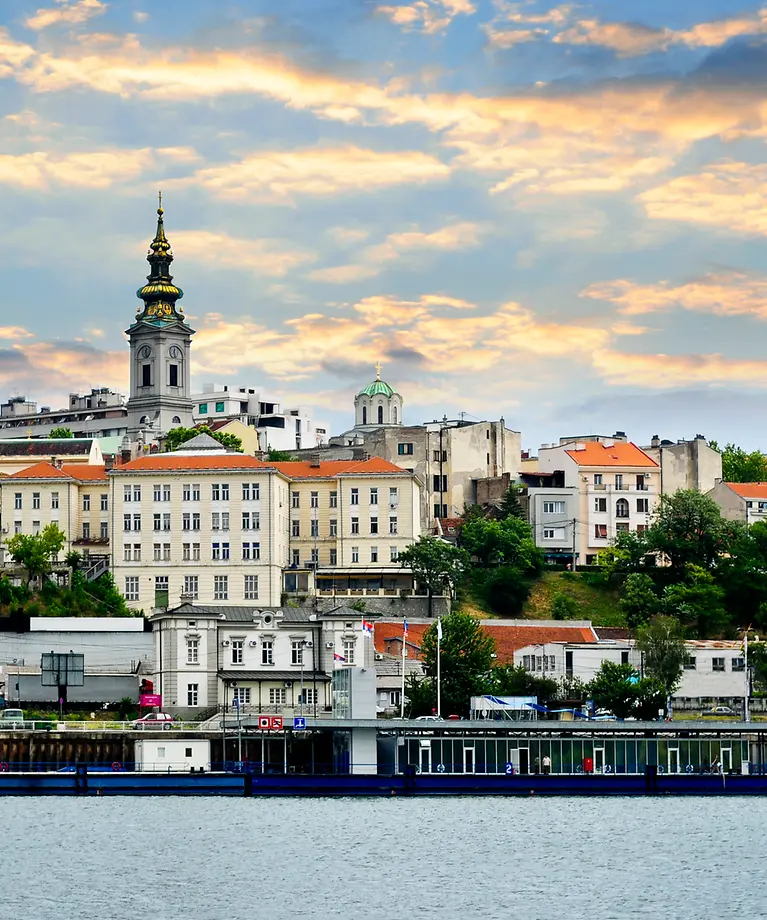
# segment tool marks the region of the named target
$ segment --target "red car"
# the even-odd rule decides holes
[[[134,729],[171,730],[173,722],[173,716],[167,713],[159,712],[154,713],[150,713],[143,717],[134,721],[133,724]]]

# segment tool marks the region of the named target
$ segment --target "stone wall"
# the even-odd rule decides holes
[[[388,617],[424,618],[429,616],[429,597],[418,596],[414,597],[345,597],[337,596],[335,597],[322,597],[311,599],[309,605],[316,601],[318,610],[324,612],[343,605],[347,605],[360,601],[365,605],[364,613],[375,614]],[[445,616],[451,610],[451,599],[447,597],[436,597],[432,597],[432,617]]]

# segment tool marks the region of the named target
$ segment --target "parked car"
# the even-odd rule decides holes
[[[171,730],[173,723],[173,715],[161,712],[155,712],[138,719],[133,722],[134,729]]]
[[[424,715],[416,718],[415,721],[427,721],[431,722],[438,721],[444,721],[440,716],[432,715]]]
[[[703,711],[701,715],[705,717],[707,716],[730,717],[738,716],[739,714],[729,706],[723,706],[715,706]]]
[[[8,708],[0,711],[0,730],[5,729],[22,729],[26,727],[25,722],[25,715],[24,710]]]

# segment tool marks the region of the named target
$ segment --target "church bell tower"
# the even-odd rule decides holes
[[[164,230],[162,199],[160,195],[156,236],[150,245],[147,257],[150,267],[147,283],[137,291],[137,297],[142,301],[133,323],[126,332],[130,346],[130,396],[127,403],[129,440],[148,443],[165,435],[171,429],[178,426],[191,427],[193,423],[192,404],[190,397],[190,353],[193,330],[187,323],[178,302],[183,296],[183,291],[174,284],[170,271],[173,255]]]

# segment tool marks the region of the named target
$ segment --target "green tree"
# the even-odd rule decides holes
[[[648,574],[635,572],[626,577],[620,602],[620,607],[625,616],[628,626],[633,629],[647,622],[659,612],[660,602],[653,579]]]
[[[530,594],[533,582],[533,574],[523,574],[515,566],[502,565],[487,569],[474,569],[471,574],[471,580],[475,593],[482,597],[489,608],[498,615],[509,617],[521,615],[525,604]]]
[[[618,664],[604,659],[599,670],[589,685],[590,694],[596,708],[610,710],[618,719],[624,719],[632,715],[638,698],[637,681],[636,673],[630,664]]]
[[[429,678],[420,678],[412,674],[406,678],[405,693],[405,717],[411,719],[426,715],[431,715],[436,708],[436,689],[434,681]]]
[[[75,571],[81,567],[83,560],[82,554],[76,551],[72,550],[65,555],[65,564]]]
[[[63,548],[66,538],[64,532],[60,530],[56,523],[50,523],[38,534],[29,535],[21,534],[15,534],[6,540],[5,544],[13,560],[26,569],[28,582],[37,576],[42,577],[50,571],[53,559]]]
[[[767,481],[767,459],[758,449],[749,453],[732,443],[725,444],[724,449],[720,450],[716,441],[711,441],[710,446],[721,453],[722,459],[722,479],[726,482],[742,483],[747,482],[762,482]]]
[[[176,450],[184,443],[201,434],[206,434],[213,438],[230,450],[238,452],[243,452],[241,439],[230,433],[219,431],[212,431],[208,426],[202,425],[196,428],[186,428],[181,426],[171,429],[167,434],[164,440],[164,450],[168,452]]]
[[[687,566],[691,564],[707,570],[713,568],[720,556],[729,550],[733,535],[733,528],[723,519],[719,508],[711,498],[695,490],[679,490],[671,495],[662,495],[654,521],[646,533],[649,548],[667,558],[676,578],[684,577]]]
[[[456,584],[461,580],[469,566],[469,558],[466,551],[436,537],[422,536],[398,555],[400,566],[412,569],[416,581],[427,588],[430,598],[435,594],[453,594]]]
[[[649,550],[646,534],[635,531],[622,531],[617,534],[611,546],[599,553],[598,562],[608,578],[617,573],[636,573],[646,564]]]
[[[482,694],[488,689],[495,645],[491,636],[484,632],[478,619],[468,614],[456,610],[442,618],[441,665],[441,685],[442,711],[449,714],[467,715],[470,707],[470,697]],[[428,677],[436,678],[437,642],[437,626],[435,622],[424,634],[421,645],[425,672]]]
[[[558,593],[554,597],[552,601],[550,612],[552,619],[559,620],[566,620],[576,618],[578,611],[578,605],[574,598],[562,593]]]
[[[75,436],[70,428],[61,426],[62,427],[54,427],[50,432],[48,436],[51,439],[71,439]]]
[[[716,581],[725,593],[724,606],[730,613],[735,625],[742,628],[752,624],[762,629],[767,628],[767,538],[767,522],[758,522],[748,527],[743,526],[733,531],[734,536],[729,553],[720,558],[714,573]]]
[[[722,637],[731,627],[731,620],[723,605],[724,590],[716,584],[711,573],[696,565],[687,565],[684,581],[667,586],[662,595],[662,612],[669,616],[676,618],[693,638],[713,638]]]
[[[489,684],[489,692],[499,696],[536,696],[540,702],[544,702],[556,697],[559,689],[557,681],[552,678],[539,676],[528,671],[521,665],[508,664],[493,667],[490,673]]]
[[[748,650],[748,663],[749,667],[752,671],[754,684],[763,692],[767,691],[767,642],[761,641],[749,641]]]
[[[524,520],[525,516],[519,497],[520,488],[512,484],[506,491],[501,502],[501,511],[504,517],[516,517]]]
[[[658,681],[663,686],[666,697],[672,695],[679,685],[683,671],[686,654],[683,632],[678,620],[672,617],[656,615],[637,630],[636,637],[637,647],[643,655],[644,676]]]
[[[464,523],[461,529],[460,542],[470,555],[476,556],[482,565],[511,565],[523,574],[540,572],[543,558],[541,550],[535,545],[529,525],[519,518],[511,516],[501,520],[476,519]]]
[[[646,677],[639,680],[635,685],[636,700],[634,707],[633,714],[638,720],[651,721],[658,719],[659,713],[663,713],[667,710],[668,696],[664,683],[654,678]]]
[[[277,450],[269,447],[266,459],[271,462],[288,462],[293,461],[293,457],[289,452]]]

